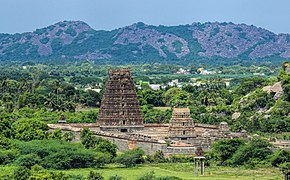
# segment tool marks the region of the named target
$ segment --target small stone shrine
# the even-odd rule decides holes
[[[58,122],[59,123],[66,123],[66,120],[64,114],[62,114],[61,113],[60,118]]]
[[[204,175],[204,160],[205,162],[204,152],[202,148],[201,147],[197,147],[196,152],[195,150],[194,163],[194,175],[197,176],[198,176],[198,166],[199,168],[198,162],[200,162],[201,166],[200,164],[201,168],[201,175]]]

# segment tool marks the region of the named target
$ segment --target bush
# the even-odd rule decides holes
[[[213,151],[213,153],[216,153],[218,157],[221,162],[221,164],[225,164],[226,160],[230,159],[233,155],[241,146],[245,144],[245,142],[243,140],[239,139],[227,139],[225,140],[220,140],[216,142],[212,145]]]
[[[87,179],[92,180],[104,180],[104,178],[100,173],[91,171],[90,172]]]
[[[153,180],[155,177],[154,173],[155,175],[154,171],[152,171],[150,172],[145,174],[136,180]]]
[[[116,162],[117,162],[121,164],[125,165],[125,167],[130,167],[134,166],[138,164],[144,163],[144,157],[143,159],[144,151],[142,149],[138,148],[136,149],[130,150],[125,152],[122,154],[118,156],[117,155]]]
[[[116,175],[109,177],[109,180],[122,180],[123,178],[117,175]]]
[[[290,162],[290,151],[289,151],[282,149],[276,152],[275,153],[271,159],[271,162],[272,166],[277,167],[281,164],[285,163],[286,162]]]
[[[110,154],[106,153],[96,152],[94,158],[93,163],[95,167],[103,167],[105,164],[110,163],[111,159],[111,158]]]
[[[29,178],[30,174],[30,170],[28,168],[21,166],[15,170],[13,176],[15,180],[27,180]]]
[[[81,168],[92,167],[99,167],[104,165],[110,161],[110,155],[99,152],[97,152],[92,149],[85,149],[81,144],[71,143],[65,141],[53,140],[36,140],[28,142],[15,141],[14,144],[19,150],[22,156],[20,159],[31,158],[31,154],[37,155],[41,160],[39,164],[46,168],[59,169]]]
[[[117,146],[108,140],[102,139],[97,143],[97,144],[95,149],[100,152],[107,153],[109,153],[112,157],[116,157],[117,150]]]
[[[16,150],[4,150],[0,149],[0,165],[4,165],[9,163],[12,162],[13,162],[13,160],[17,157],[18,153]]]
[[[12,125],[12,126],[14,130],[15,138],[16,139],[20,140],[27,141],[35,140],[44,139],[46,135],[46,131],[50,129],[49,128],[46,123],[43,122],[35,119],[22,119],[17,121]]]
[[[260,162],[264,160],[266,160],[267,157],[272,154],[272,151],[268,148],[271,146],[269,142],[263,139],[261,139],[255,138],[257,139],[252,139],[250,142],[245,145],[240,147],[236,152],[231,159],[231,164],[234,165],[243,165],[251,162],[252,165],[255,162]]]
[[[30,169],[33,165],[39,164],[41,161],[40,157],[38,155],[34,154],[26,154],[28,155],[23,155],[19,157],[16,161],[16,163],[20,166],[24,166]]]
[[[169,161],[174,163],[178,162],[182,163],[189,162],[194,162],[194,156],[179,155],[174,155],[169,157]]]

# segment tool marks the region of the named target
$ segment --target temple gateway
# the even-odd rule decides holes
[[[138,130],[143,130],[144,126],[140,108],[131,74],[131,69],[122,69],[118,70],[109,70],[109,79],[106,88],[102,101],[100,110],[99,119],[96,121],[102,131],[109,131],[132,132]]]

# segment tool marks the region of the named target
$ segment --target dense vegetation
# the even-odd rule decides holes
[[[49,130],[47,124],[57,122],[63,115],[68,123],[91,123],[97,121],[103,91],[106,83],[108,66],[99,66],[85,60],[85,62],[58,64],[36,64],[29,62],[23,64],[15,63],[1,64],[0,73],[0,165],[4,167],[15,166],[15,171],[2,178],[29,179],[39,179],[43,178],[52,179],[78,179],[77,175],[71,176],[58,171],[76,168],[99,168],[106,167],[112,163],[117,163],[119,167],[131,167],[139,164],[154,163],[189,163],[193,161],[193,157],[177,156],[165,157],[161,150],[154,154],[145,156],[142,149],[132,150],[119,154],[115,145],[105,139],[93,137],[93,132],[86,128],[81,131],[81,143],[72,142],[75,136],[69,132],[64,133],[57,129],[53,131]],[[289,114],[290,110],[290,75],[286,72],[289,65],[286,61],[281,68],[267,66],[258,67],[254,66],[248,67],[235,66],[235,71],[230,71],[231,67],[216,67],[209,70],[221,72],[213,75],[200,75],[198,71],[201,66],[197,64],[186,67],[166,64],[157,64],[137,66],[132,66],[134,82],[138,85],[136,89],[145,123],[168,123],[172,112],[171,107],[190,107],[191,115],[195,123],[218,124],[223,121],[227,122],[234,131],[246,130],[251,134],[258,134],[259,138],[254,138],[249,140],[235,139],[217,141],[206,155],[208,161],[207,165],[257,167],[279,167],[286,171],[288,170],[290,158],[289,151],[283,149],[273,153],[267,137],[289,140],[290,124]],[[277,82],[281,82],[283,92],[277,99],[274,93],[263,92],[263,86],[272,85]],[[83,178],[93,179],[102,178],[102,174],[93,171]],[[152,172],[143,176],[152,179],[163,179]],[[192,74],[175,74],[180,68],[188,69]],[[153,90],[149,85],[158,84],[162,87],[158,90]],[[253,73],[265,73],[269,76],[253,76]],[[169,85],[171,81],[178,79],[178,84]],[[175,177],[164,177],[164,179],[179,179]],[[234,113],[240,114],[237,118],[233,118]],[[120,178],[112,175],[112,179]],[[225,84],[229,82],[229,87]]]

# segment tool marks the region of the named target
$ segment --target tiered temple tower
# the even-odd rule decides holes
[[[182,141],[189,141],[196,137],[194,128],[194,124],[192,119],[190,116],[190,110],[187,108],[173,108],[172,117],[170,121],[170,124],[168,134],[169,138],[173,140]]]
[[[109,131],[132,132],[137,130],[141,130],[144,128],[143,121],[141,114],[140,106],[138,101],[135,89],[132,78],[132,74],[131,69],[127,69],[109,70],[109,79],[107,84],[105,94],[104,92],[100,110],[99,118],[96,123],[99,125],[101,130],[105,131]]]

